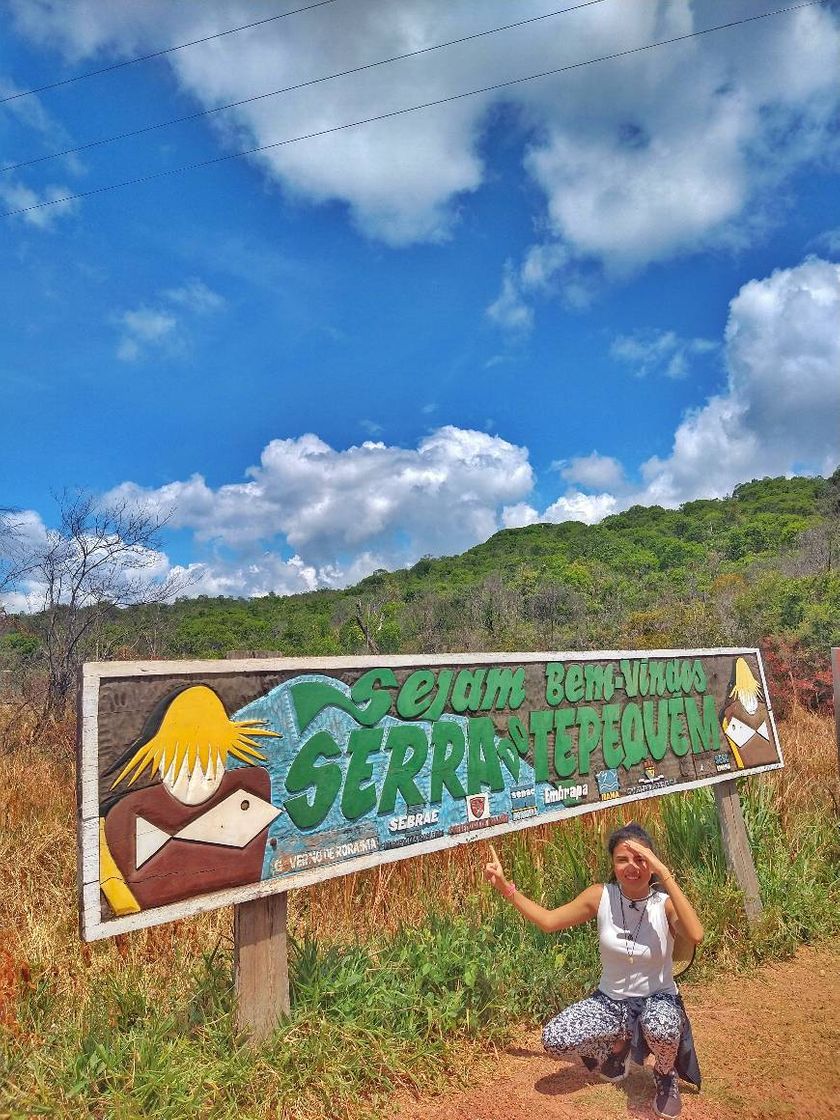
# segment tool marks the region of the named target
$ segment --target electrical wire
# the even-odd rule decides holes
[[[204,37],[122,61],[78,75],[22,91],[0,98],[1,104],[47,91],[153,59],[194,46],[308,11],[336,3],[339,0],[318,0],[307,5],[219,32]]]
[[[806,8],[822,4],[825,0],[804,0],[804,2],[647,44],[529,75],[504,81],[404,108],[341,124],[243,150],[172,168],[158,171],[130,179],[43,201],[9,211],[0,212],[0,217],[9,217],[90,197],[114,190],[136,185],[277,148],[336,133],[340,131],[388,119],[392,119],[425,109],[445,105],[453,102],[582,68],[587,66],[627,57],[652,49],[690,40],[719,31],[730,29]]]
[[[252,103],[372,69],[388,64],[422,55],[510,30],[606,2],[606,0],[587,0],[581,3],[485,30],[433,45],[381,59],[225,104],[88,142],[70,148],[0,167],[0,173],[8,172],[140,135],[166,127],[194,120]]]

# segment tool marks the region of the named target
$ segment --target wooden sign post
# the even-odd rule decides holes
[[[265,898],[257,898],[234,906],[234,978],[236,1001],[235,1021],[238,1030],[249,1036],[252,1043],[259,1044],[269,1036],[281,1018],[290,1015],[287,926],[287,892]],[[226,656],[228,660],[282,657],[281,651],[231,651]]]
[[[840,771],[840,648],[834,646],[831,650],[831,659],[833,682],[833,696],[837,750],[838,756],[838,771]]]
[[[240,903],[234,907],[234,956],[237,1028],[247,1035],[256,1045],[266,1039],[282,1018],[290,1014],[287,938],[287,892]]]
[[[746,829],[736,781],[735,779],[714,785],[714,789],[727,868],[735,877],[742,891],[748,925],[755,925],[763,913],[759,884]]]

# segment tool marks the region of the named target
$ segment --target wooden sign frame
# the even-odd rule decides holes
[[[550,823],[584,813],[705,785],[716,786],[716,794],[735,789],[733,778],[739,773],[759,773],[780,768],[784,764],[760,653],[756,648],[719,649],[415,655],[313,658],[272,658],[222,661],[89,663],[82,668],[78,781],[79,891],[82,937],[92,940],[194,915],[227,905],[239,905],[339,876],[477,840],[487,839],[537,824]],[[210,686],[223,678],[241,673],[268,682],[318,674],[359,676],[370,669],[390,669],[406,681],[406,670],[427,671],[436,676],[446,670],[523,667],[523,672],[536,673],[538,665],[581,665],[627,661],[703,661],[729,658],[734,673],[735,659],[749,659],[758,670],[755,678],[762,696],[776,757],[775,761],[686,780],[640,777],[632,795],[610,794],[603,800],[566,804],[494,823],[492,815],[474,827],[424,840],[421,833],[412,843],[360,854],[323,866],[302,867],[299,871],[205,893],[131,913],[104,916],[100,891],[103,835],[102,789],[103,777],[99,755],[102,730],[120,706],[132,709],[125,695],[146,682],[160,691],[165,677],[185,688],[194,685]],[[268,730],[252,730],[260,722],[249,718],[253,736],[271,734]],[[110,711],[103,710],[103,694],[109,699]],[[723,696],[718,680],[716,705]],[[266,741],[253,738],[251,743],[263,747]],[[124,775],[137,759],[122,768]]]

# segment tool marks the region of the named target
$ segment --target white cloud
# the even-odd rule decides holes
[[[270,593],[285,595],[310,591],[326,584],[326,580],[319,581],[317,570],[305,564],[297,555],[285,560],[274,554],[266,552],[245,562],[217,559],[211,563],[203,562],[173,567],[173,578],[184,581],[186,592],[191,597],[200,595],[242,597],[263,596]]]
[[[560,465],[561,474],[565,480],[590,488],[599,489],[622,488],[626,482],[622,465],[613,457],[600,455],[593,451],[589,456],[573,458],[569,463]]]
[[[153,304],[117,312],[112,317],[112,322],[121,329],[116,351],[118,359],[127,362],[134,362],[155,351],[175,354],[185,351],[189,336],[185,324],[185,316],[195,317],[222,311],[227,302],[200,280],[192,279],[180,287],[162,291]]]
[[[812,247],[816,248],[832,256],[840,256],[840,226],[825,231],[811,242]]]
[[[144,353],[145,349],[157,345],[161,345],[164,341],[173,337],[178,321],[173,314],[146,307],[140,307],[134,310],[121,312],[114,317],[114,321],[121,326],[123,333],[117,348],[117,357],[123,361],[135,361]]]
[[[534,313],[529,301],[537,294],[544,297],[558,295],[565,306],[573,310],[585,310],[592,302],[597,286],[593,270],[574,257],[560,240],[533,244],[525,253],[522,264],[518,268],[511,259],[506,262],[499,296],[487,309],[487,315],[503,328],[511,330],[530,330],[534,322]]]
[[[487,538],[502,525],[502,510],[526,497],[534,485],[527,449],[486,433],[445,426],[425,437],[413,450],[370,441],[339,452],[312,433],[293,439],[275,439],[264,448],[259,465],[247,471],[248,480],[211,488],[200,475],[150,491],[128,482],[109,496],[137,501],[171,515],[170,526],[191,529],[198,539],[251,555],[262,555],[265,543],[282,539],[292,548],[304,569],[314,571],[318,584],[337,584],[379,568],[411,563],[423,555],[458,552]]]
[[[496,300],[487,307],[486,315],[498,325],[508,330],[529,331],[533,325],[533,312],[522,298],[519,285],[513,269],[512,262],[507,262],[503,276],[501,291]]]
[[[209,288],[203,281],[193,278],[181,286],[164,292],[162,297],[171,303],[197,314],[203,314],[223,310],[226,302],[223,297]]]
[[[742,244],[749,236],[760,236],[778,205],[778,187],[795,168],[838,150],[831,122],[838,103],[837,73],[840,68],[840,32],[837,15],[826,8],[809,8],[737,30],[692,40],[564,76],[562,83],[540,83],[522,90],[537,136],[528,149],[526,167],[543,192],[546,208],[544,240],[527,251],[518,271],[507,269],[508,286],[522,300],[559,289],[566,304],[592,299],[594,278],[585,269],[602,269],[608,278],[620,278],[649,264],[717,245]],[[637,43],[686,33],[716,19],[712,7],[675,2],[612,6],[609,13],[594,11],[579,44],[595,56]]]
[[[568,481],[597,492],[568,491],[540,516],[540,520],[576,519],[591,522],[635,504],[673,506],[698,497],[725,497],[739,483],[756,478],[804,472],[828,474],[840,463],[840,265],[812,257],[793,268],[777,270],[765,279],[748,281],[731,302],[725,336],[725,357],[728,373],[726,389],[687,413],[675,431],[670,456],[653,457],[640,466],[642,485],[631,485],[617,459],[596,454],[551,464]]]
[[[16,216],[16,221],[47,232],[64,218],[78,211],[80,200],[58,201],[73,193],[72,187],[62,183],[48,183],[36,189],[23,180],[27,172],[23,170],[15,173],[0,171],[0,203],[7,211],[26,210]],[[47,152],[70,144],[71,138],[37,96],[13,97],[21,91],[20,87],[0,73],[0,98],[7,99],[2,106],[2,125],[11,120],[15,121],[26,138],[27,148],[44,148]],[[64,171],[76,175],[82,171],[82,165],[74,155],[63,160]],[[0,158],[0,167],[15,163],[21,158],[16,152],[4,153]],[[0,134],[5,149],[8,130],[4,128]],[[18,147],[20,142],[15,142],[12,147]]]
[[[171,515],[170,527],[190,530],[198,540],[217,549],[217,557],[188,568],[196,592],[238,594],[280,593],[349,584],[379,567],[396,568],[422,556],[461,552],[503,527],[572,520],[592,523],[636,503],[674,506],[693,498],[722,496],[749,478],[805,471],[828,473],[840,461],[840,330],[840,265],[814,257],[745,284],[730,302],[724,350],[728,378],[724,389],[684,416],[675,432],[671,454],[641,464],[641,483],[631,484],[618,459],[595,451],[551,464],[571,487],[540,513],[533,503],[534,477],[527,449],[485,432],[442,426],[408,449],[373,440],[339,451],[314,434],[271,441],[242,480],[211,488],[200,474],[150,490],[128,481],[105,498],[138,501],[150,512]],[[32,513],[22,526],[29,535],[45,532],[39,517]],[[160,573],[170,563],[160,554]]]
[[[78,200],[66,201],[53,201],[72,193],[72,188],[60,185],[48,185],[39,192],[19,181],[2,178],[0,182],[0,199],[8,211],[26,210],[16,216],[16,220],[40,230],[50,230],[63,218],[75,212],[78,208]],[[42,202],[54,203],[42,208],[26,209],[32,207],[38,207]]]
[[[567,521],[578,521],[588,524],[595,524],[607,516],[617,511],[619,504],[617,499],[613,494],[605,493],[592,495],[572,489],[559,498],[546,509],[540,520],[555,523],[561,523]]]
[[[630,366],[638,378],[658,373],[673,379],[680,379],[688,375],[693,358],[716,349],[716,343],[704,338],[683,339],[673,331],[653,330],[640,330],[628,335],[619,335],[613,341],[610,348],[610,356]]]
[[[726,356],[729,373],[727,389],[685,418],[676,431],[671,455],[666,459],[652,458],[642,466],[646,486],[639,500],[673,504],[699,495],[720,497],[746,478],[783,474],[798,470],[831,471],[840,459],[840,265],[811,257],[795,268],[776,270],[769,278],[747,282],[731,302],[726,331]]]
[[[442,240],[452,232],[461,199],[486,179],[479,148],[495,105],[510,105],[528,142],[527,171],[543,196],[545,244],[530,251],[521,269],[521,283],[537,287],[573,259],[595,258],[615,274],[732,236],[732,226],[754,220],[766,195],[793,167],[822,156],[831,142],[840,63],[837,15],[822,5],[711,35],[298,144],[276,147],[249,158],[288,194],[315,202],[342,201],[360,230],[393,245]],[[306,133],[697,30],[719,18],[718,5],[666,0],[630,5],[613,2],[277,97],[260,100],[212,118],[223,143],[233,151]],[[442,5],[436,0],[370,0],[363,7],[335,5],[173,53],[165,58],[183,91],[208,108],[509,22],[510,6],[503,0]],[[122,57],[200,37],[252,18],[253,8],[244,0],[217,5],[175,5],[158,0],[128,6],[103,4],[98,0],[10,0],[17,29],[34,41],[60,50],[71,62]],[[521,0],[515,12],[520,19],[546,11],[538,0]],[[741,0],[727,7],[726,19],[755,14],[754,4]]]
[[[541,518],[537,510],[526,502],[521,502],[513,505],[504,507],[502,511],[502,528],[518,528],[539,522]]]

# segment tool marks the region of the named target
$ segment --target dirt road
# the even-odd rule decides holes
[[[683,994],[691,1018],[703,1075],[703,1090],[698,1096],[687,1087],[683,1093],[684,1120],[832,1120],[840,1117],[840,947],[804,948],[793,961],[767,966],[745,978],[727,977],[703,986],[685,986]],[[475,1074],[468,1089],[404,1104],[395,1120],[602,1120],[614,1117],[652,1118],[652,1071],[635,1067],[622,1085],[608,1085],[587,1074],[580,1061],[551,1061],[542,1050],[538,1032],[529,1032]]]

